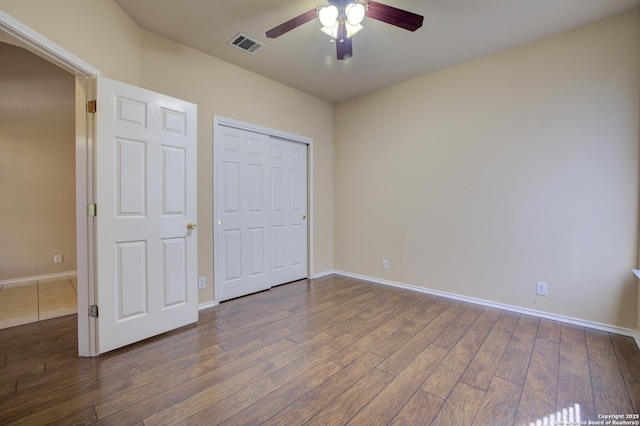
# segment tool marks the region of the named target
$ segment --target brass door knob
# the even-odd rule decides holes
[[[189,230],[193,230],[197,228],[197,227],[196,223],[190,222],[188,224],[187,222],[186,228]]]

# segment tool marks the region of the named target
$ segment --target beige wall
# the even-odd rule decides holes
[[[2,64],[0,69],[0,172],[0,281],[4,280],[71,271],[76,270],[75,187],[75,115],[74,78],[69,74],[21,48],[6,44],[0,43],[0,56]],[[52,257],[57,254],[63,254],[63,264],[54,264]]]
[[[141,30],[120,8],[117,4],[110,0],[92,0],[88,1],[74,0],[0,0],[0,9],[54,42],[99,70],[104,75],[130,84],[141,85],[140,76],[141,64],[140,60],[141,50],[140,42]]]
[[[319,273],[333,269],[333,125],[333,106],[325,102],[202,53],[148,32],[142,32],[143,64],[142,80],[146,88],[196,103],[198,107],[198,231],[199,275],[207,277],[208,289],[201,291],[200,302],[212,300],[213,294],[213,134],[213,117],[216,115],[313,138],[314,171],[313,228],[314,234],[314,273]]]
[[[213,116],[218,115],[313,138],[314,209],[311,213],[314,225],[314,273],[320,273],[333,269],[333,106],[310,96],[140,29],[110,0],[61,0],[53,2],[46,0],[0,0],[0,9],[42,34],[101,71],[103,75],[183,99],[198,104],[198,219],[199,275],[207,278],[208,288],[200,293],[200,303],[213,301],[213,214],[212,181],[213,171],[212,136]]]
[[[335,106],[335,269],[344,271],[625,328],[636,328],[637,281],[630,272],[638,263],[638,215],[640,83],[640,11],[635,11],[422,77]],[[548,297],[536,296],[536,281],[548,282]],[[389,271],[381,270],[382,258],[390,259]]]

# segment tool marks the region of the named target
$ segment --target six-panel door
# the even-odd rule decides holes
[[[216,299],[222,301],[267,289],[273,286],[307,277],[307,148],[305,144],[274,138],[264,134],[221,125],[215,150],[215,204],[217,221],[215,234],[216,246]]]
[[[196,230],[187,230],[187,223],[196,221],[196,105],[106,78],[100,77],[98,83],[97,134],[95,152],[96,197],[98,208],[96,231],[97,278],[99,315],[98,322],[98,351],[102,353],[193,322],[197,321],[197,249]]]

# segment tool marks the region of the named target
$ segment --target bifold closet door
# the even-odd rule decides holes
[[[307,277],[307,165],[306,144],[274,138],[267,135],[222,125],[215,142],[215,176],[214,201],[216,213],[216,254],[216,299],[222,301],[267,289],[273,286]]]

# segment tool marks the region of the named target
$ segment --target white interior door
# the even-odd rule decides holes
[[[301,279],[307,277],[307,163],[306,144],[271,137],[269,141],[271,158],[270,157],[271,211],[270,224],[272,229],[270,250],[273,258],[271,266],[272,286]]]
[[[216,233],[218,257],[216,272],[220,284],[217,289],[219,295],[218,300],[226,300],[270,288],[269,276],[268,272],[271,261],[267,247],[270,232],[267,215],[270,209],[268,173],[268,136],[228,127],[224,127],[219,136],[221,140],[216,143],[216,199],[218,228]]]
[[[273,286],[307,277],[307,144],[270,137],[266,134],[221,125],[216,133],[214,147],[216,232],[215,236],[216,300],[222,301],[267,289]]]
[[[187,229],[188,222],[196,222],[196,151],[197,107],[193,104],[99,76],[97,87],[97,102],[95,164],[95,197],[97,208],[95,227],[97,304],[99,308],[98,327],[98,352],[102,353],[197,321],[197,248],[196,231]]]

